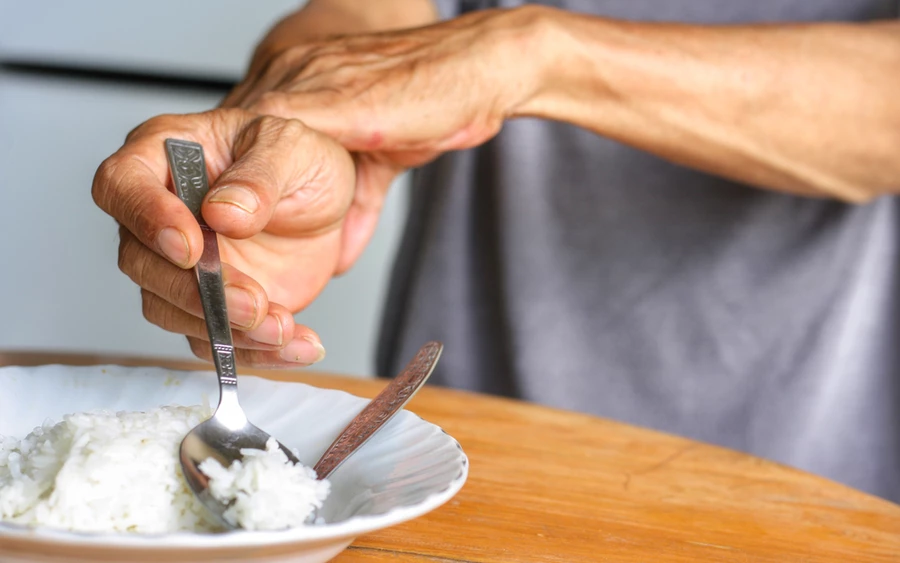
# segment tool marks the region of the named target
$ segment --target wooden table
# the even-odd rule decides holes
[[[578,562],[667,563],[736,562],[859,563],[900,561],[900,506],[790,468],[728,450],[597,418],[512,401],[427,386],[406,407],[443,428],[460,442],[471,460],[470,478],[461,492],[443,507],[414,521],[362,537],[336,559],[335,563]],[[207,370],[206,364],[101,356],[0,353],[0,365],[34,365],[43,363],[148,365]],[[266,377],[346,390],[360,396],[373,397],[385,382],[312,373],[245,370]]]

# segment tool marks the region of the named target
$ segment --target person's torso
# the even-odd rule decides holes
[[[796,197],[750,187],[684,168],[570,125],[523,118],[509,122],[495,139],[476,149],[448,154],[416,173],[411,213],[386,312],[378,365],[381,375],[393,373],[428,339],[442,340],[447,348],[433,379],[436,383],[517,397],[618,419],[737,448],[813,470],[900,501],[900,358],[894,344],[900,337],[898,289],[898,203],[890,197],[862,206]],[[575,11],[638,20],[732,23],[775,21],[861,21],[898,16],[897,0],[569,0],[544,3]],[[447,16],[469,9],[522,4],[500,0],[442,5]]]

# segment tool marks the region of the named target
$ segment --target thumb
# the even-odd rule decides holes
[[[338,223],[350,204],[354,179],[354,167],[349,154],[332,140],[294,120],[265,116],[253,119],[235,135],[232,149],[233,163],[216,178],[202,208],[203,217],[214,230],[228,237],[238,239],[251,237],[264,229],[275,234],[298,235],[319,230]]]

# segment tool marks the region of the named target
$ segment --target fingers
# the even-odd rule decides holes
[[[235,347],[242,348],[278,351],[286,346],[285,335],[293,334],[295,325],[291,313],[283,307],[273,304],[268,313],[258,327],[249,331],[237,329],[232,330],[232,336]],[[209,339],[205,321],[201,318],[179,309],[158,296],[146,290],[141,291],[144,318],[165,330],[201,340],[208,343]]]
[[[185,317],[174,312],[178,310],[202,323],[202,310],[195,273],[182,269],[170,263],[146,247],[131,233],[120,227],[119,269],[150,294],[156,296],[169,306],[161,309],[162,303],[152,302],[153,307],[149,316],[145,300],[145,316],[152,317],[151,321],[168,330],[189,334],[174,327],[172,323]],[[232,327],[247,330],[254,330],[263,323],[270,308],[266,292],[260,284],[227,263],[222,263],[227,310]]]
[[[232,327],[232,336],[239,360],[245,365],[291,367],[308,365],[324,358],[325,352],[316,334],[308,328],[297,326],[290,311],[279,304],[269,302],[262,287],[256,282],[228,264],[222,264],[226,303]],[[165,330],[187,336],[192,343],[192,350],[201,358],[210,359],[207,328],[202,316],[202,309],[193,272],[180,269],[148,249],[122,227],[120,247],[120,265],[123,271],[142,287],[142,308],[145,319]]]
[[[290,340],[281,350],[264,349],[236,348],[235,352],[236,360],[239,365],[264,368],[290,368],[303,367],[321,361],[325,356],[325,350],[315,332],[301,325],[294,325]],[[197,357],[212,362],[210,344],[199,337],[188,336],[188,340],[191,350]]]

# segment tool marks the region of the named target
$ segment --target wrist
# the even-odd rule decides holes
[[[553,120],[579,123],[584,112],[592,113],[598,110],[609,110],[616,99],[603,61],[615,55],[602,38],[608,34],[615,34],[616,22],[602,18],[585,16],[550,7],[532,6],[523,9],[530,42],[526,51],[518,53],[518,61],[527,60],[530,74],[530,88],[508,112],[508,118],[535,117]]]
[[[504,118],[513,118],[528,115],[537,105],[541,104],[554,77],[554,64],[559,58],[557,54],[558,47],[554,38],[559,27],[556,21],[562,10],[538,5],[527,5],[522,7],[497,11],[499,17],[490,21],[489,25],[493,28],[495,41],[502,53],[500,65],[509,72],[496,72],[492,75],[498,80],[497,91],[501,93],[501,110]]]

